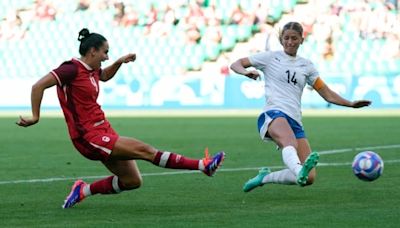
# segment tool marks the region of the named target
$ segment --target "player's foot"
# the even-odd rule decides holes
[[[299,173],[297,179],[297,183],[301,186],[305,186],[307,182],[309,174],[310,171],[317,165],[319,158],[319,156],[317,152],[312,152],[307,158],[304,163],[302,168]]]
[[[203,158],[203,162],[205,169],[204,167],[203,173],[204,173],[208,176],[213,176],[216,171],[221,165],[224,159],[225,155],[225,154],[223,151],[219,152],[211,158],[209,156],[208,152],[208,148],[206,148],[205,151],[205,158]]]
[[[77,180],[72,187],[70,194],[69,194],[65,200],[63,206],[62,204],[62,208],[69,208],[80,202],[85,198],[83,192],[83,188],[86,184],[85,182],[81,180]]]
[[[265,167],[261,169],[260,168],[258,175],[254,177],[249,180],[244,184],[243,189],[244,192],[248,192],[252,190],[257,187],[265,185],[262,182],[265,176],[271,173],[270,169]]]

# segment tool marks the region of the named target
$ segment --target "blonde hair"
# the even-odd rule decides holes
[[[297,22],[289,22],[283,26],[282,30],[280,30],[279,35],[279,39],[281,42],[283,34],[286,30],[293,30],[299,33],[300,36],[303,37],[303,28],[301,24]]]

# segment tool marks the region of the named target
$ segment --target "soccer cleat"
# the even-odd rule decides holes
[[[257,187],[265,185],[262,182],[265,176],[266,176],[271,173],[271,171],[270,169],[265,167],[266,168],[261,168],[258,175],[254,177],[249,180],[244,184],[243,189],[244,192],[248,192],[252,190]]]
[[[203,160],[204,168],[203,173],[204,173],[208,176],[213,176],[216,171],[221,165],[224,159],[225,155],[225,154],[223,151],[219,152],[211,158],[209,157],[208,148],[206,148],[205,151],[205,158],[201,159]]]
[[[302,168],[299,173],[297,179],[297,183],[301,186],[305,186],[307,182],[309,173],[317,164],[319,159],[319,156],[317,152],[312,152],[307,158],[304,163]]]
[[[63,205],[62,206],[63,209],[72,207],[76,204],[80,202],[85,198],[83,192],[83,188],[86,184],[85,182],[81,180],[77,180],[72,187],[70,194],[69,194],[65,200]]]

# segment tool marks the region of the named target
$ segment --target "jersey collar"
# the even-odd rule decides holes
[[[282,50],[283,55],[289,60],[293,61],[297,59],[297,54],[296,56],[292,56],[287,54],[283,51]]]
[[[81,60],[77,58],[72,58],[75,60],[81,63],[87,70],[92,71],[93,70],[89,65],[85,63]]]

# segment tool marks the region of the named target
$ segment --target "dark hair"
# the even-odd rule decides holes
[[[280,38],[282,37],[283,33],[287,30],[293,30],[299,33],[302,38],[303,36],[303,28],[301,24],[297,22],[288,22],[288,23],[284,25],[280,34]]]
[[[79,53],[83,56],[93,47],[97,50],[102,46],[105,41],[107,41],[105,37],[99,34],[95,33],[90,33],[88,29],[87,28],[83,28],[79,33],[78,40],[79,41],[81,42],[79,48]]]

